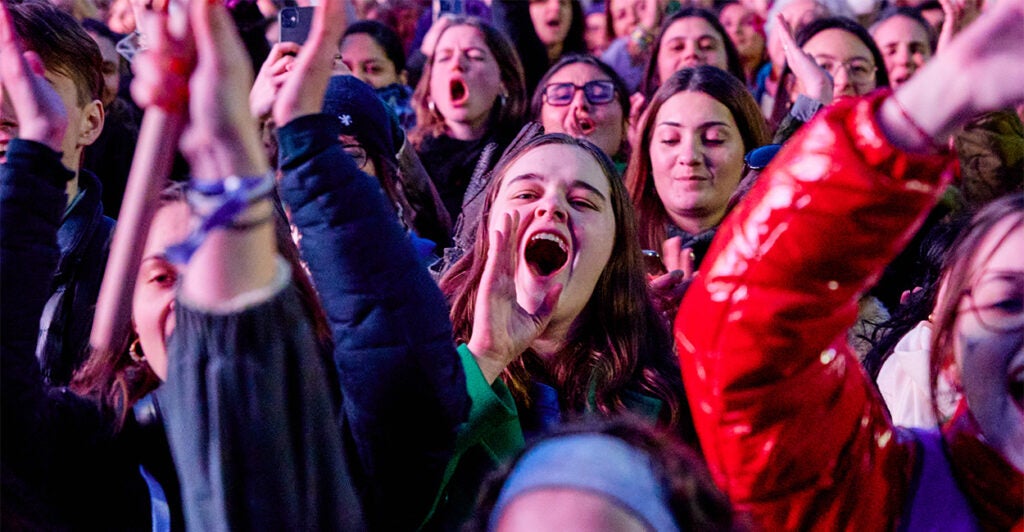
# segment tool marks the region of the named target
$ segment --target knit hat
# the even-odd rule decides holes
[[[377,153],[386,158],[394,159],[404,140],[404,135],[395,116],[379,98],[373,88],[355,77],[348,75],[341,75],[330,78],[324,98],[322,112],[337,117],[341,125],[342,134],[355,137],[367,152]]]

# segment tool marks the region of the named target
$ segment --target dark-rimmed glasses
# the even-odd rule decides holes
[[[543,88],[544,99],[549,105],[558,106],[565,106],[570,104],[577,90],[582,90],[587,101],[592,105],[601,105],[609,103],[615,99],[615,84],[609,80],[593,80],[581,86],[570,82],[556,83],[550,83]]]
[[[967,301],[966,311],[973,313],[981,326],[989,331],[1003,333],[1024,330],[1024,271],[996,271],[985,275],[972,287],[964,291],[963,296]]]

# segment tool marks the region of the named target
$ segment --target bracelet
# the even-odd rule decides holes
[[[923,129],[910,115],[896,96],[892,94],[889,99],[894,105],[900,114],[911,128],[928,146],[940,151],[944,148],[936,141],[934,137]]]
[[[249,206],[269,198],[274,190],[275,173],[271,171],[263,176],[257,177],[244,177],[232,176],[220,181],[190,181],[186,199],[194,214],[199,218],[200,222],[181,243],[168,247],[166,254],[170,261],[177,264],[186,264],[211,232],[215,229],[248,230],[259,226],[273,219],[273,212],[268,216],[264,216],[251,221],[237,219]]]

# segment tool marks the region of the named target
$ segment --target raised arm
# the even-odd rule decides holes
[[[702,445],[718,483],[765,528],[805,528],[835,519],[851,528],[878,528],[880,522],[893,525],[900,514],[911,472],[908,446],[903,445],[854,357],[848,353],[841,335],[854,319],[857,298],[910,237],[949,179],[950,156],[917,155],[911,152],[935,152],[934,144],[967,117],[1024,99],[1024,52],[1017,41],[1024,18],[1024,5],[1003,3],[981,19],[892,97],[881,93],[863,100],[838,103],[797,133],[747,197],[721,227],[701,273],[683,302],[675,327],[685,381]]]
[[[159,19],[158,31],[147,31],[151,47],[135,60],[145,65],[134,89],[136,96],[149,96],[148,105],[174,105],[174,90],[169,100],[156,96],[188,78],[190,122],[181,147],[194,172],[189,197],[194,219],[209,230],[195,250],[187,264],[175,306],[175,328],[169,340],[169,378],[159,391],[182,491],[187,527],[198,530],[298,529],[363,530],[360,503],[350,477],[327,378],[308,317],[290,283],[289,267],[278,257],[272,218],[274,210],[266,193],[273,184],[244,95],[252,82],[252,71],[230,16],[222,3],[197,0],[188,5],[189,26],[194,36],[167,45],[166,14],[148,14]],[[197,60],[193,73],[177,52],[194,42]],[[235,182],[242,184],[240,208],[231,212],[238,198],[231,191]],[[168,256],[179,260],[188,255],[189,248],[173,248]]]
[[[371,528],[406,530],[416,528],[427,513],[439,487],[443,471],[453,451],[457,427],[466,419],[470,407],[464,376],[452,340],[446,303],[422,264],[374,178],[360,172],[337,140],[340,128],[336,118],[319,114],[334,52],[325,43],[337,42],[338,34],[317,35],[314,29],[274,105],[274,119],[279,125],[282,177],[281,192],[302,235],[301,248],[331,325],[335,343],[335,360],[344,397],[343,411],[347,434],[355,444]],[[327,25],[339,32],[344,23]]]

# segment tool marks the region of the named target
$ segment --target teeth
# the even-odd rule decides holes
[[[567,247],[565,242],[557,236],[549,233],[539,233],[530,238],[531,241],[540,240],[545,240],[557,243],[559,247],[562,251],[567,251]]]

